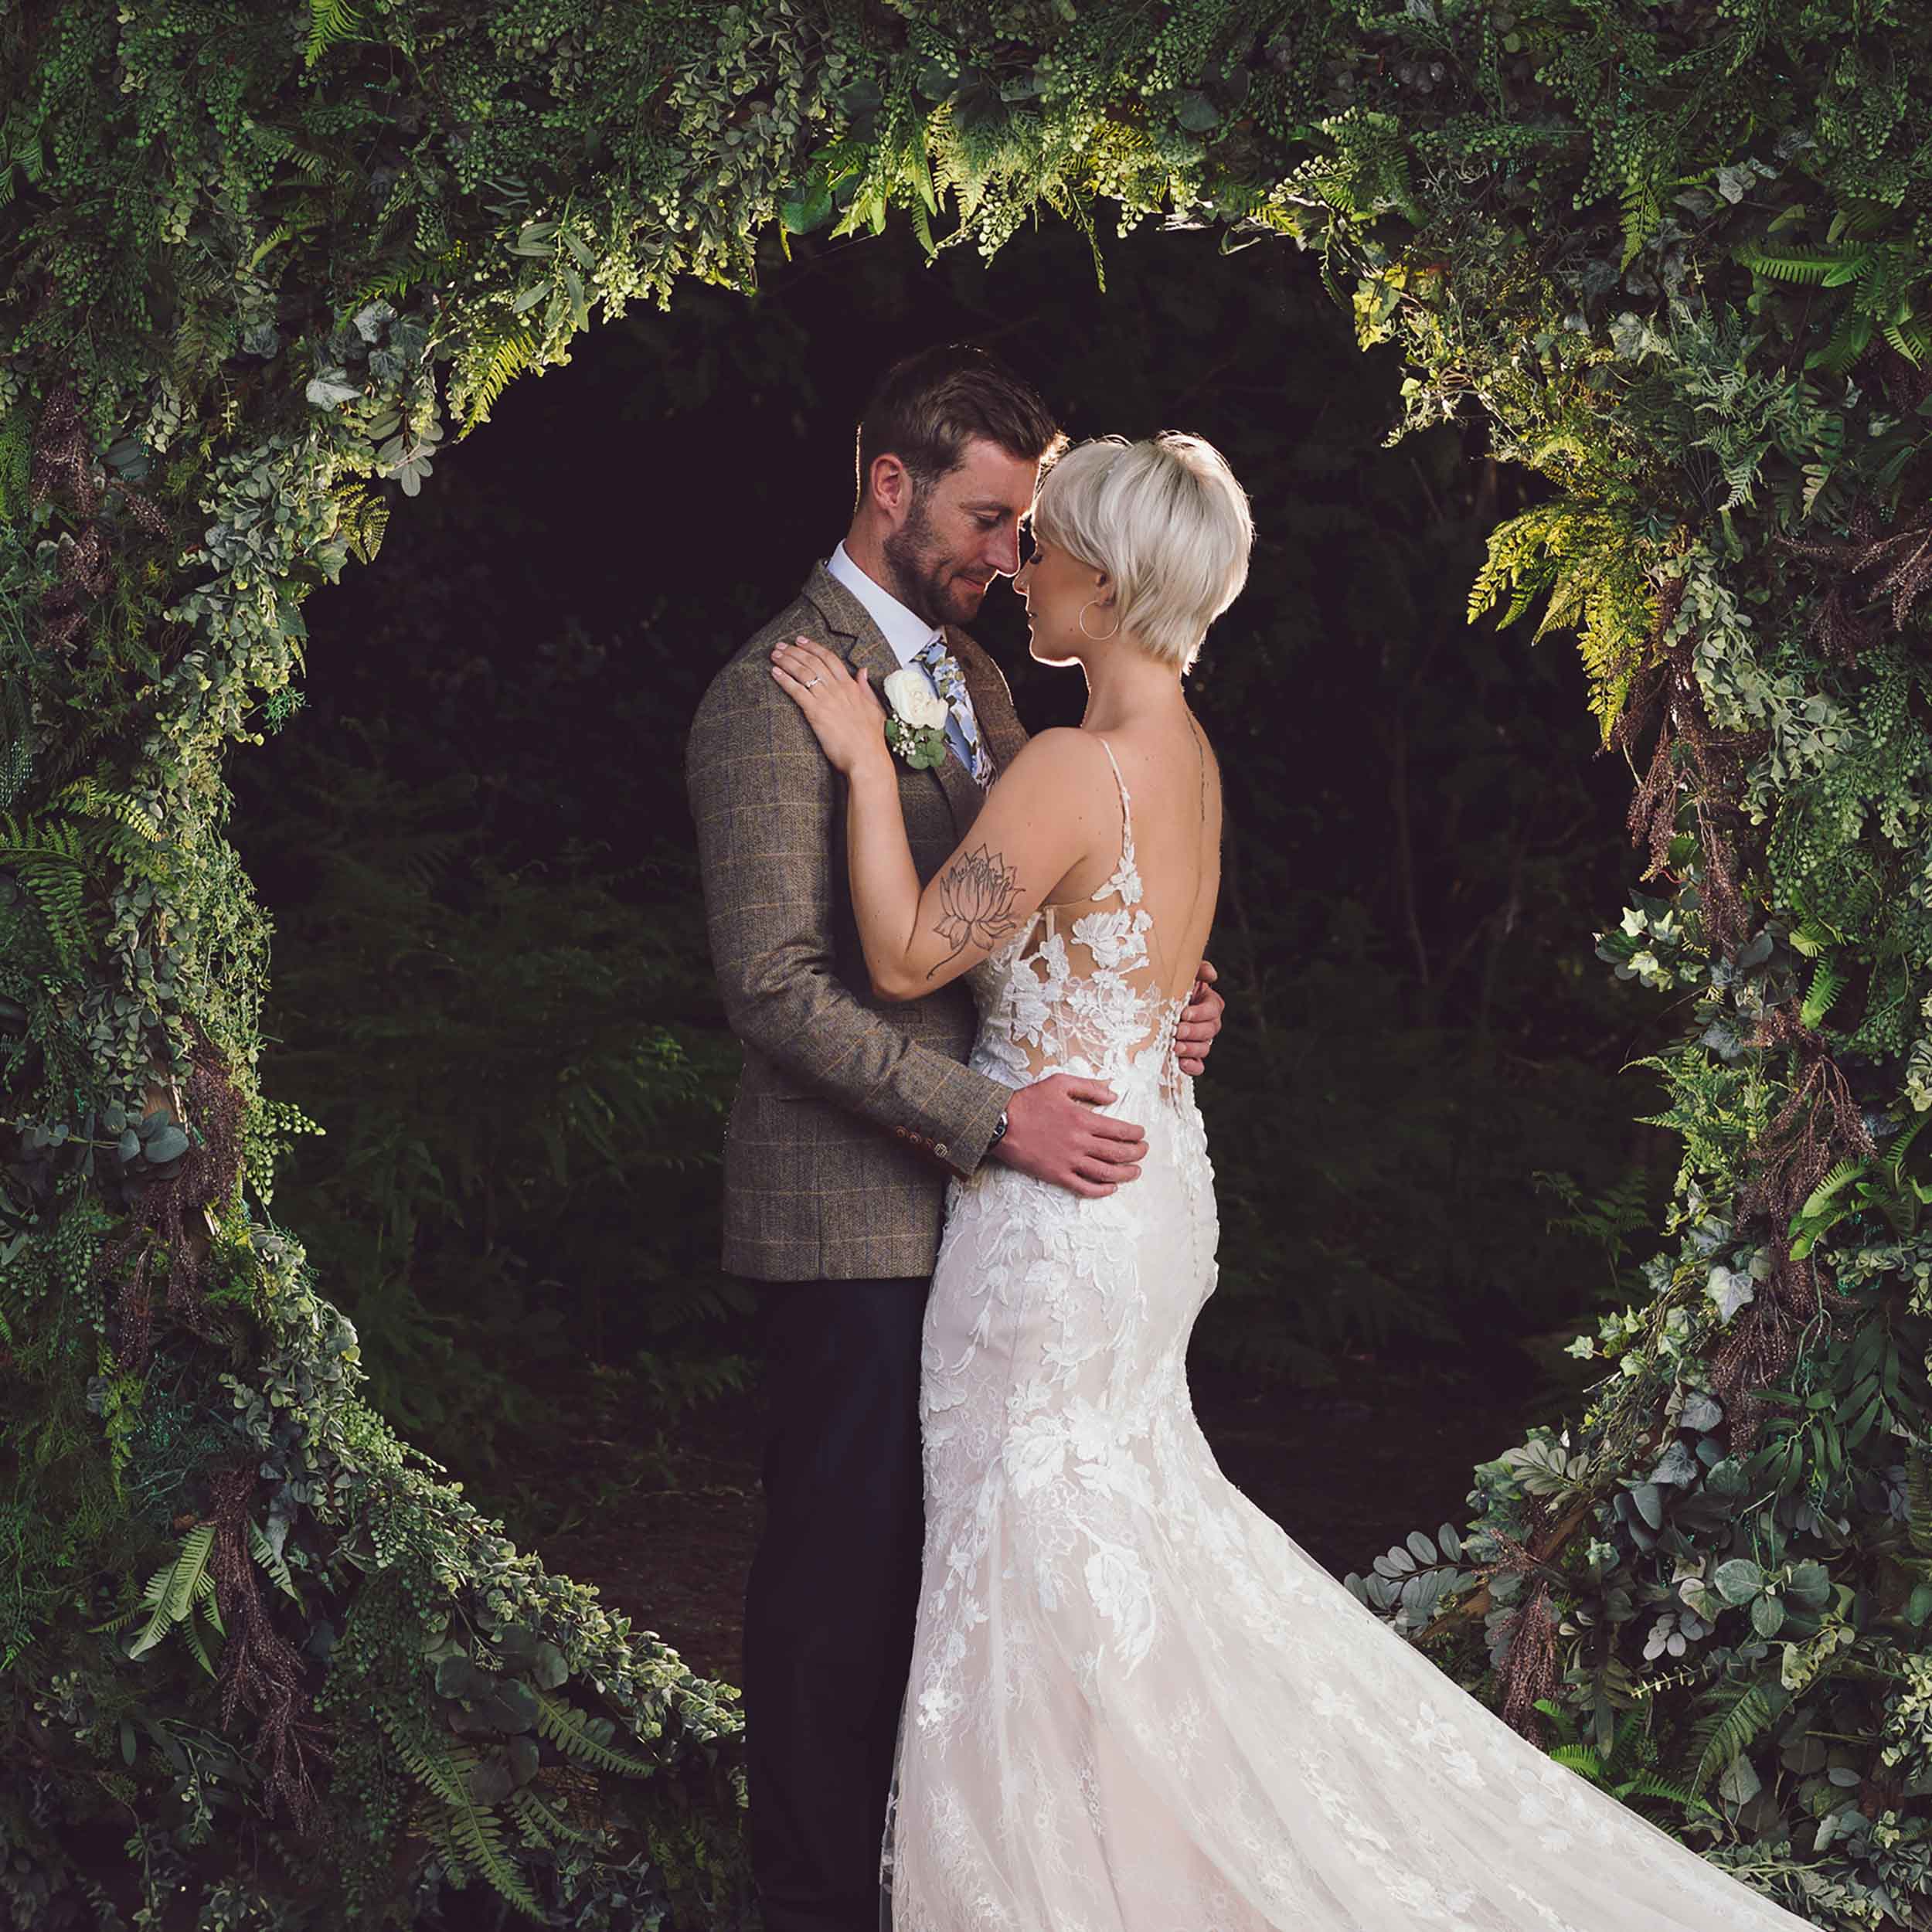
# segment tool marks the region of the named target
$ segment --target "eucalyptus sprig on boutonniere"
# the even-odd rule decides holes
[[[944,726],[948,713],[947,706],[917,668],[903,667],[888,675],[880,687],[892,710],[883,726],[888,747],[915,769],[933,769],[942,764],[947,749]]]

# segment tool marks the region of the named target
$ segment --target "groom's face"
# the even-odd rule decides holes
[[[1016,457],[988,440],[969,440],[959,466],[934,483],[921,500],[905,477],[906,502],[900,522],[883,541],[884,556],[895,580],[891,587],[902,603],[934,625],[968,624],[978,614],[988,588],[996,577],[1012,575],[1019,568],[1019,531],[1032,503],[1039,475],[1038,460]]]

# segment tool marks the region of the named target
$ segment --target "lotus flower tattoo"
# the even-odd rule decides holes
[[[990,852],[984,845],[973,852],[962,855],[941,877],[937,888],[944,915],[935,923],[935,930],[952,943],[953,951],[928,973],[929,978],[971,946],[978,944],[989,951],[1016,926],[1012,910],[1021,892],[1017,873],[1004,863],[1003,854]]]

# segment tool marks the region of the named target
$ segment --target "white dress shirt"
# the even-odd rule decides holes
[[[856,597],[881,631],[902,667],[915,669],[936,696],[939,695],[925,666],[916,662],[916,654],[932,639],[944,642],[944,633],[913,612],[867,574],[851,557],[841,541],[825,564],[826,570]],[[949,746],[970,772],[973,764],[964,735],[949,705],[945,729]]]

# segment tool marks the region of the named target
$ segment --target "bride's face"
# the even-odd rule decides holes
[[[1032,553],[1013,578],[1014,587],[1026,603],[1030,631],[1029,654],[1042,663],[1063,666],[1090,655],[1095,645],[1107,639],[1114,621],[1107,601],[1107,575],[1036,535],[1030,539]],[[1083,608],[1094,604],[1087,619],[1088,634],[1083,634],[1079,621]]]

